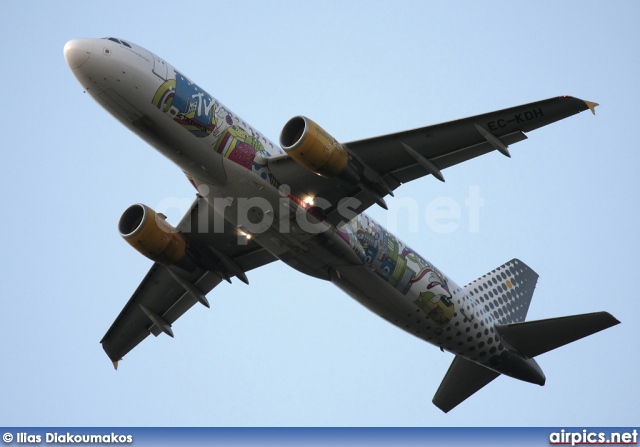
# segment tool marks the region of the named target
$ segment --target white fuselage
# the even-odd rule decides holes
[[[266,158],[285,154],[282,150],[173,67],[147,50],[131,43],[105,39],[78,39],[68,43],[64,50],[70,67],[87,92],[117,119],[181,168],[208,203],[228,222],[238,230],[240,243],[246,234],[279,259],[303,273],[332,282],[366,307],[400,328],[445,350],[498,370],[495,364],[489,366],[488,357],[501,354],[507,347],[498,342],[499,334],[494,329],[494,319],[480,307],[480,303],[424,259],[363,213],[338,229],[325,221],[318,222],[308,215],[303,197],[292,197],[267,168]],[[475,348],[489,342],[496,348],[486,357],[480,356]]]

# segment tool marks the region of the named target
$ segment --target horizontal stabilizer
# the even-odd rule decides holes
[[[555,318],[503,325],[496,325],[496,328],[505,341],[525,357],[531,358],[595,333],[620,323],[617,319],[607,312],[596,312],[594,313]]]
[[[501,374],[460,356],[456,356],[439,387],[432,401],[436,406],[446,413],[465,400]]]

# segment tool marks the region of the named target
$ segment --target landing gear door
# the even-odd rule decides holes
[[[159,77],[163,80],[167,81],[168,70],[167,63],[154,54],[153,56],[154,62],[153,73]]]

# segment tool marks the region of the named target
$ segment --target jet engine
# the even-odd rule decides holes
[[[336,176],[344,176],[349,174],[349,153],[339,142],[313,121],[303,116],[296,116],[286,123],[280,135],[280,143],[282,147],[296,162],[315,173],[327,178],[332,178]]]
[[[118,227],[121,236],[133,247],[149,259],[167,265],[175,264],[185,257],[186,249],[186,240],[177,230],[167,222],[164,214],[156,212],[144,204],[135,204],[126,209],[119,220]]]
[[[280,135],[280,144],[290,157],[302,166],[314,173],[327,178],[339,177],[357,186],[383,208],[388,209],[383,197],[386,193],[393,196],[392,190],[383,178],[374,170],[370,168],[355,154],[349,152],[346,147],[341,144],[313,121],[303,116],[296,116],[286,123]]]

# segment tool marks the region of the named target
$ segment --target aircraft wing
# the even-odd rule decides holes
[[[589,109],[594,113],[598,104],[567,96],[562,96],[475,116],[425,127],[342,144],[369,169],[375,171],[393,191],[402,184],[430,174],[444,181],[441,170],[496,150],[510,157],[507,146],[528,138],[525,133]],[[294,194],[300,197],[310,196],[318,199],[328,219],[336,225],[355,216],[377,201],[359,186],[338,178],[328,179],[318,176],[299,165],[287,156],[279,156],[268,160],[269,168],[280,182],[289,186]],[[347,208],[353,211],[350,215]]]
[[[220,219],[202,197],[198,197],[177,227],[189,244],[195,247],[206,247],[209,258],[206,262],[208,269],[194,266],[188,271],[174,266],[168,267],[155,262],[101,341],[104,349],[116,368],[119,360],[147,337],[150,333],[156,336],[163,332],[173,337],[171,325],[195,304],[199,302],[209,307],[205,295],[215,287],[224,279],[229,280],[234,276],[246,282],[245,272],[276,260],[273,256],[254,242],[239,245],[237,233],[226,228],[224,232],[213,232],[215,219]]]

